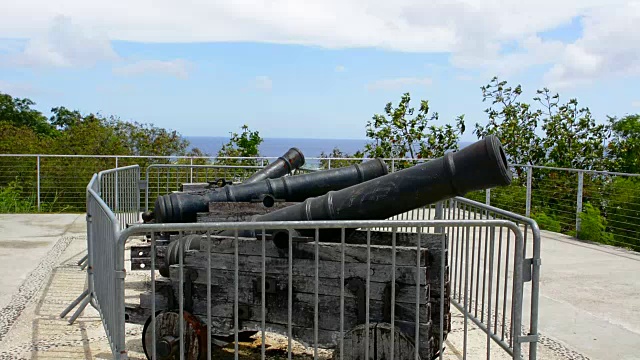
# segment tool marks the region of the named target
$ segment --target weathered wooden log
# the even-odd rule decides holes
[[[340,351],[340,347],[336,347],[336,350],[333,355],[333,360],[342,359],[346,360],[393,359],[415,359],[415,341],[397,326],[392,327],[390,323],[372,323],[367,329],[366,325],[360,325],[350,330],[345,334],[343,348],[345,353],[341,356]],[[432,355],[423,349],[419,349],[419,359],[431,360],[429,355]],[[367,345],[368,345],[368,359],[366,356]],[[367,344],[367,332],[369,340]],[[420,343],[425,339],[419,339]]]

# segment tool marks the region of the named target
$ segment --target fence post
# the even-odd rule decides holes
[[[395,159],[392,159],[392,171],[391,171],[392,173],[395,172]]]
[[[444,205],[442,201],[438,201],[435,205],[435,220],[443,220],[444,216],[443,217],[444,209]],[[434,229],[436,233],[442,233],[443,231],[442,226],[438,226]]]
[[[114,174],[115,180],[115,184],[114,203],[114,210],[116,213],[119,209],[118,208],[119,197],[118,184],[119,172],[115,172]],[[116,170],[119,167],[118,162],[118,158],[116,155],[115,160],[115,166]]]
[[[532,166],[528,166],[527,171],[526,193],[526,207],[525,216],[530,218],[531,208],[532,186],[532,176],[533,168]]]
[[[190,161],[190,183],[193,183],[193,159],[191,156]]]
[[[331,169],[331,160],[329,157],[328,162],[328,169]]]
[[[40,156],[37,156],[37,211],[40,212],[41,210],[41,205],[40,192],[41,194],[40,187]]]
[[[491,190],[490,189],[486,189],[485,201],[486,205],[490,205]]]
[[[582,213],[583,191],[583,177],[584,173],[582,171],[578,171],[578,184],[577,195],[576,218],[576,238],[580,238],[578,236],[581,226],[581,222],[580,215]]]

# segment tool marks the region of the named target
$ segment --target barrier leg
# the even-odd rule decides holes
[[[80,266],[84,264],[88,258],[88,254],[86,255],[80,259],[77,263],[78,266]]]
[[[72,323],[79,317],[82,312],[86,307],[89,303],[91,299],[91,296],[86,296],[76,311],[73,315],[69,320],[69,324],[74,324]]]
[[[79,296],[60,314],[60,318],[64,318],[71,310],[81,302],[84,298],[89,297],[89,290],[87,289]]]

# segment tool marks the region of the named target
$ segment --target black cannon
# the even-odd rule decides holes
[[[265,214],[252,217],[251,221],[299,221],[322,220],[382,220],[442,200],[458,196],[462,196],[471,191],[510,185],[512,177],[504,151],[498,137],[489,136],[456,152],[450,152],[439,158],[399,171],[371,179],[337,191],[325,191],[324,195],[310,198],[307,193],[290,196],[291,201],[305,201]],[[168,247],[164,265],[165,269],[178,262],[178,245],[175,241]],[[288,239],[288,232],[276,231],[267,232],[279,247],[286,247]],[[188,250],[200,248],[199,239],[193,239],[183,249]],[[244,237],[259,237],[261,233],[254,231],[243,231],[238,234]],[[228,201],[233,198],[223,191],[216,194],[218,201]],[[314,230],[301,230],[297,235],[313,236]],[[324,230],[322,240],[336,237],[328,230]],[[248,197],[262,192],[257,189],[246,193]],[[232,236],[235,232],[227,231],[218,235]],[[370,161],[353,167],[369,165],[375,164]],[[246,189],[250,189],[257,184],[249,184]],[[289,179],[303,178],[300,176]],[[308,184],[305,180],[301,184]]]
[[[304,165],[305,161],[304,156],[300,150],[296,148],[291,148],[282,156],[272,163],[257,172],[242,182],[243,184],[252,183],[268,179],[278,178],[290,173],[294,170]]]
[[[196,222],[198,213],[208,211],[209,203],[224,202],[247,202],[260,199],[269,207],[276,199],[291,202],[299,202],[311,197],[323,195],[330,191],[343,189],[356,184],[362,183],[386,174],[388,170],[384,162],[378,159],[374,159],[348,167],[315,172],[308,174],[272,179],[266,179],[246,184],[231,185],[225,186],[215,191],[208,191],[202,194],[184,193],[174,193],[161,196],[156,200],[154,212],[156,223],[175,223]]]
[[[293,337],[309,345],[318,340],[319,347],[338,350],[339,338],[344,335],[345,358],[363,358],[363,333],[370,333],[374,357],[386,358],[390,331],[395,337],[395,359],[414,359],[416,347],[421,359],[435,359],[443,349],[440,336],[446,339],[451,327],[448,243],[443,232],[422,233],[400,232],[394,234],[396,249],[391,246],[392,233],[382,231],[359,231],[351,228],[344,238],[334,231],[320,231],[319,243],[303,239],[314,239],[315,231],[298,230],[299,241],[292,244],[292,254],[288,252],[288,232],[275,230],[267,234],[270,240],[256,247],[257,240],[262,238],[261,229],[236,233],[174,235],[175,240],[166,245],[164,258],[158,264],[165,280],[156,278],[156,294],[146,294],[145,304],[156,303],[164,304],[155,322],[161,330],[153,340],[148,329],[151,316],[147,320],[142,334],[146,355],[152,342],[162,345],[164,340],[176,338],[176,301],[180,283],[184,283],[184,304],[187,334],[207,334],[200,330],[210,315],[212,322],[211,336],[223,344],[232,342],[236,316],[239,335],[251,336],[261,329],[262,320],[271,331],[287,334],[287,321],[294,321]],[[463,149],[388,175],[383,162],[375,160],[348,168],[320,172],[335,177],[322,177],[317,173],[227,187],[206,195],[205,201],[218,201],[230,205],[235,201],[247,201],[264,194],[298,203],[274,211],[244,219],[254,221],[358,220],[386,219],[436,202],[477,190],[509,185],[512,180],[505,154],[497,137],[489,136]],[[206,335],[189,338],[184,351],[200,353],[188,358],[206,355]],[[185,205],[183,193],[173,197],[182,201],[171,204],[179,217],[193,210]],[[365,294],[369,294],[369,330],[363,327],[366,319]],[[362,244],[366,239],[377,256],[369,265],[364,259],[374,256]],[[309,189],[311,183],[300,179],[317,179],[319,189]],[[322,312],[315,330],[314,306]],[[171,212],[160,213],[160,219],[170,219]],[[421,341],[411,342],[417,328]],[[392,282],[396,290],[395,300],[391,301]],[[441,324],[439,310],[442,304],[444,313]],[[229,300],[237,295],[237,307]],[[339,275],[341,265],[345,273],[343,280]],[[367,169],[373,173],[368,176],[361,175]],[[165,205],[156,203],[156,212]],[[390,327],[393,312],[395,329]],[[291,319],[286,306],[291,306]],[[182,271],[175,265],[182,262]],[[369,277],[370,287],[364,286]],[[293,302],[288,305],[289,293]]]

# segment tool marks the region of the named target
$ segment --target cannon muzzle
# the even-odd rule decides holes
[[[278,178],[283,176],[304,165],[305,161],[304,156],[300,150],[296,148],[291,148],[282,156],[272,163],[257,172],[242,182],[243,184],[252,183],[268,179]]]
[[[197,213],[208,211],[210,202],[246,202],[258,200],[265,195],[269,195],[269,199],[279,199],[291,202],[301,202],[308,198],[322,195],[328,192],[342,189],[377,178],[388,173],[387,165],[380,159],[373,159],[349,167],[320,171],[308,174],[272,179],[267,179],[247,184],[229,185],[215,191],[210,191],[204,194],[174,193],[158,197],[155,203],[154,215],[156,223],[174,223],[197,222]]]

